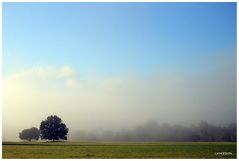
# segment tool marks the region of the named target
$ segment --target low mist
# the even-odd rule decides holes
[[[83,131],[79,130],[69,137],[70,140],[93,141],[148,141],[146,142],[153,141],[205,141],[231,141],[235,142],[237,140],[236,133],[236,123],[233,123],[227,126],[218,126],[212,125],[202,121],[199,125],[189,126],[188,127],[180,125],[170,125],[166,123],[162,124],[159,124],[155,121],[149,121],[144,124],[136,127],[132,129],[125,129],[117,131],[109,131],[111,130],[105,131],[100,130],[88,131]]]

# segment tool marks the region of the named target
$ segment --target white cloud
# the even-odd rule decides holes
[[[48,82],[54,81],[58,81],[63,79],[66,86],[75,84],[77,83],[76,76],[76,75],[73,69],[70,67],[66,65],[65,66],[58,68],[54,68],[51,66],[38,66],[27,69],[8,75],[4,78],[5,82],[4,80],[5,84],[7,81],[8,83],[14,81],[22,81],[30,84],[34,82],[34,81],[38,84],[44,83],[40,81],[50,81]],[[15,84],[16,82],[12,83]]]
[[[74,77],[75,74],[73,70],[68,66],[64,66],[58,71],[58,75],[61,77]]]

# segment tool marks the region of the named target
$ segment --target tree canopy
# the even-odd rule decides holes
[[[23,131],[19,133],[19,138],[22,140],[27,140],[29,141],[34,140],[38,140],[39,138],[40,132],[38,128],[34,127],[31,128],[22,130]]]
[[[57,140],[67,140],[67,137],[68,129],[64,123],[62,123],[62,119],[55,115],[54,116],[50,115],[52,116],[48,116],[46,120],[42,121],[40,125],[40,135],[41,139],[50,140],[54,141]]]

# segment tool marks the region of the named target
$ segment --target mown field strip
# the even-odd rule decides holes
[[[236,143],[230,142],[53,142],[3,142],[3,158],[236,158]]]

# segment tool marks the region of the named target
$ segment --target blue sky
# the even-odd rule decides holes
[[[22,69],[38,65],[50,65],[58,67],[67,64],[79,72],[85,72],[94,71],[104,74],[115,74],[127,72],[144,73],[158,71],[171,68],[186,70],[197,70],[198,57],[207,57],[220,51],[231,49],[236,49],[236,3],[3,3],[3,65],[4,75]]]
[[[17,140],[19,131],[31,126],[39,127],[39,121],[53,114],[60,116],[69,127],[71,135],[80,130],[98,129],[111,130],[116,130],[135,127],[150,120],[155,120],[162,123],[189,125],[196,125],[203,120],[216,125],[227,125],[236,121],[236,3],[3,3],[3,85],[3,140]]]

